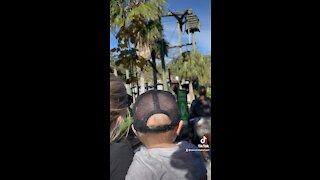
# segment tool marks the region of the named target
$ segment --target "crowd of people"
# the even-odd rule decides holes
[[[198,180],[203,180],[208,179],[208,166],[205,164],[210,161],[210,151],[202,151],[197,145],[201,143],[207,145],[211,148],[211,100],[206,95],[206,87],[199,87],[199,97],[192,102],[190,109],[190,118],[188,126],[191,127],[189,133],[190,141],[176,141],[183,126],[183,122],[180,118],[179,108],[176,97],[173,93],[161,90],[150,90],[140,95],[136,100],[132,110],[133,122],[126,137],[119,139],[120,127],[126,117],[130,112],[128,109],[128,97],[127,92],[122,80],[115,76],[110,74],[110,180],[136,180],[146,179],[149,180],[170,180],[175,179]]]

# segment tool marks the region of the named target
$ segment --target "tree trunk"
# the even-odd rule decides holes
[[[114,75],[117,76],[118,76],[116,66],[114,66]]]
[[[139,93],[141,94],[145,92],[145,82],[144,73],[143,69],[140,68],[140,89]]]
[[[189,92],[187,98],[189,109],[190,107],[192,102],[195,98],[193,90],[193,84],[192,86],[193,81],[190,80],[189,83]]]
[[[138,54],[147,60],[150,59],[151,55],[150,47],[146,45],[141,45],[144,43],[138,43],[137,46],[138,51],[139,49]],[[145,88],[145,82],[144,69],[142,68],[140,69],[139,67],[140,74],[139,72],[140,76],[140,89],[139,94],[141,94],[145,92],[146,91]]]
[[[158,67],[157,66],[156,63],[156,59],[155,55],[152,57],[152,62],[154,66],[153,70],[153,89],[156,90],[157,90],[157,73],[155,69],[154,68]],[[153,51],[154,53],[155,54],[155,51]]]

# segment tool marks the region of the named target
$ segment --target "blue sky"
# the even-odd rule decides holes
[[[178,11],[182,11],[186,10],[190,8],[193,10],[193,15],[197,15],[200,20],[200,28],[201,32],[195,32],[196,48],[202,53],[207,54],[211,54],[211,0],[167,0],[167,5],[165,8],[166,12],[173,11],[171,12]],[[173,17],[162,17],[162,23],[164,28],[165,40],[169,41],[170,45],[177,45],[178,43],[177,23],[175,18]],[[166,58],[166,61],[170,60],[174,56],[178,56],[179,52],[178,48],[170,49],[168,58]],[[116,47],[117,43],[116,39],[112,33],[110,33],[110,49]],[[181,37],[182,43],[189,43],[189,39],[188,34],[182,32]],[[191,50],[192,46],[184,47],[182,51]]]

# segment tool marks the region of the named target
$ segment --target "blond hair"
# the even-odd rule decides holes
[[[122,123],[126,116],[128,112],[128,96],[123,82],[119,77],[115,76],[112,74],[110,74],[110,143],[117,139],[121,132],[120,131],[120,124]],[[116,122],[119,117],[121,117],[122,121],[118,123]]]

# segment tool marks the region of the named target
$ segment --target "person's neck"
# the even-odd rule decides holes
[[[157,148],[167,148],[176,147],[177,145],[171,142],[172,143],[167,142],[169,143],[162,143],[150,145],[146,145],[146,146],[148,149]]]

